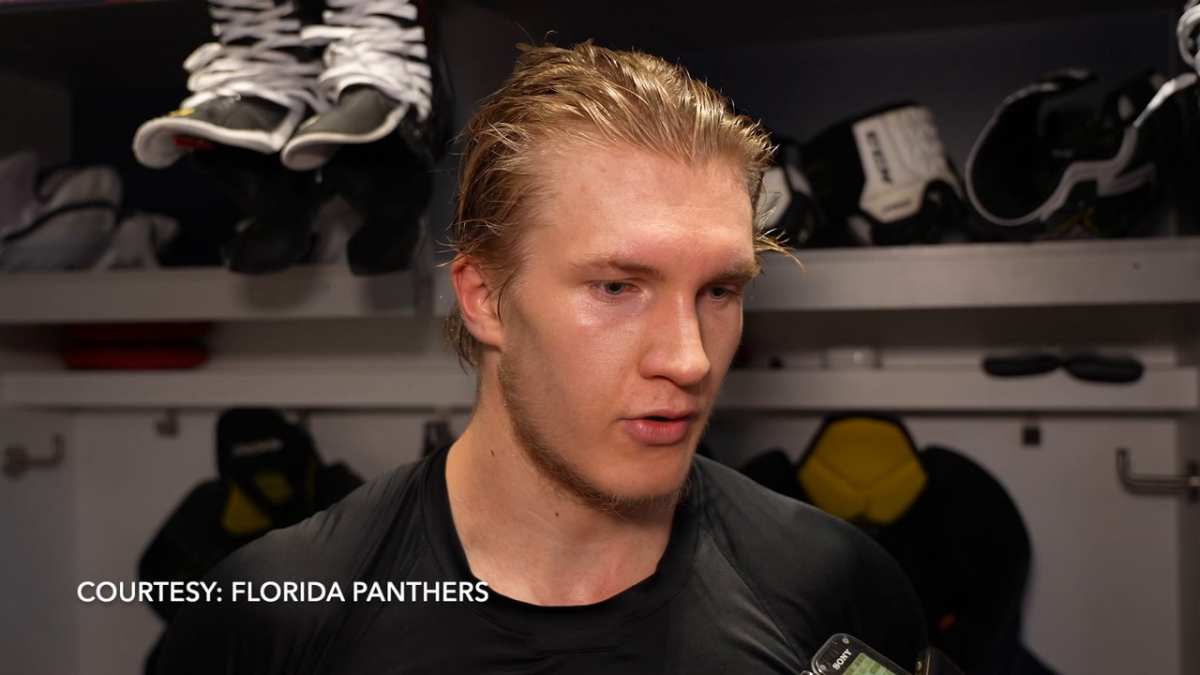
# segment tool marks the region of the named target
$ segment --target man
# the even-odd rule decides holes
[[[224,561],[211,578],[223,584],[286,580],[337,582],[348,592],[354,582],[487,582],[485,601],[438,598],[189,606],[171,626],[163,645],[162,673],[800,673],[818,647],[835,632],[849,632],[910,669],[926,641],[918,601],[896,563],[858,531],[801,503],[768,492],[731,470],[694,454],[742,332],[742,292],[758,271],[757,253],[781,246],[754,229],[754,206],[769,148],[764,133],[706,86],[658,58],[583,44],[572,49],[526,48],[511,79],[478,112],[467,130],[450,272],[459,306],[447,326],[461,358],[478,369],[478,399],[470,424],[449,449],[376,479],[325,513],[249,545]]]

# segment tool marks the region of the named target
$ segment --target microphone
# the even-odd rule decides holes
[[[933,647],[928,647],[921,652],[914,672],[910,673],[858,639],[845,633],[840,633],[832,636],[813,656],[810,670],[803,671],[801,675],[963,675],[962,671],[941,651]]]

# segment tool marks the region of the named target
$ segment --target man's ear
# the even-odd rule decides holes
[[[495,347],[502,346],[504,331],[499,317],[498,294],[497,289],[491,285],[491,281],[474,258],[459,256],[452,262],[450,270],[451,279],[456,295],[459,309],[464,326],[478,342]]]

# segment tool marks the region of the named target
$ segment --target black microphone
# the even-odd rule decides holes
[[[899,666],[857,638],[840,632],[831,637],[813,656],[810,670],[803,671],[802,675],[963,675],[962,671],[941,651],[933,647],[928,647],[922,651],[913,673]]]

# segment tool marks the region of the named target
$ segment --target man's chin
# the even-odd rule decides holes
[[[603,495],[611,509],[621,511],[638,511],[673,505],[683,493],[689,473],[691,455],[689,451],[686,461],[670,466],[660,466],[656,467],[640,466],[622,467],[616,471],[617,467],[607,467],[609,470],[589,481],[594,486],[596,494]]]
[[[555,450],[552,444],[539,442],[539,438],[525,429],[526,442],[521,444],[527,456],[544,476],[591,508],[619,514],[627,518],[652,517],[675,504],[683,492],[694,454],[695,443],[686,442],[670,446],[641,446],[627,438],[600,442],[594,452],[586,452],[574,458]]]

